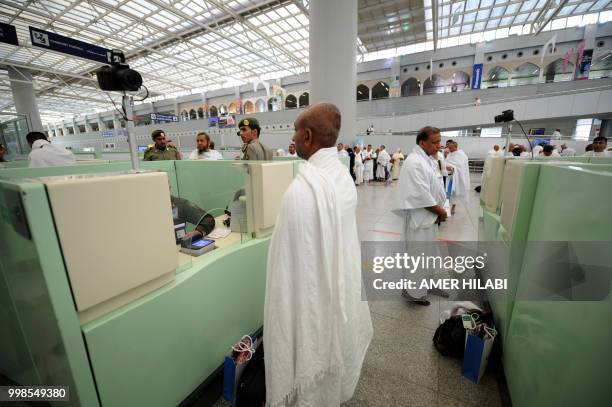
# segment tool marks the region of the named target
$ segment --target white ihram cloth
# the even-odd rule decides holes
[[[443,180],[437,161],[426,154],[420,146],[415,146],[402,165],[399,181],[399,195],[400,199],[399,206],[404,217],[404,225],[401,240],[406,242],[407,253],[411,253],[411,242],[417,242],[436,241],[438,233],[438,227],[435,223],[438,216],[424,208],[438,205],[443,207],[446,197]],[[413,298],[422,298],[428,293],[426,289],[407,290]]]
[[[457,199],[466,205],[467,205],[469,200],[470,182],[469,165],[468,156],[460,149],[450,153],[446,159],[446,164],[453,168],[452,183],[452,189],[450,198],[452,204],[456,204]]]
[[[365,182],[372,180],[374,177],[374,170],[373,172],[374,165],[374,161],[376,158],[376,153],[373,151],[366,151],[368,150],[361,152],[364,164],[364,173],[363,177]],[[371,158],[371,160],[366,160],[367,157]]]
[[[400,172],[401,168],[401,163],[404,159],[404,155],[399,150],[395,153],[394,153],[392,157],[394,161],[391,173],[392,180],[398,179],[399,177]]]
[[[348,153],[347,151],[343,149],[344,150],[337,151],[338,158],[339,157],[349,157]]]
[[[384,179],[386,178],[386,174],[385,170],[390,164],[391,157],[387,152],[386,150],[383,150],[379,152],[377,159],[377,165],[378,163],[376,177],[379,179]]]
[[[362,157],[361,152],[357,154],[355,154],[355,165],[354,172],[356,177],[355,182],[358,186],[359,185],[364,181],[363,171],[364,173],[364,166]]]
[[[30,168],[34,168],[54,166],[63,166],[75,164],[76,160],[74,154],[70,151],[62,147],[51,144],[49,141],[40,139],[33,142],[28,158]]]
[[[336,147],[319,150],[302,165],[298,174],[285,193],[270,245],[268,256],[264,313],[264,330],[267,406],[337,406],[351,398],[358,381],[363,360],[373,333],[368,304],[361,300],[361,260],[356,219],[357,192],[350,174],[337,158]]]
[[[222,156],[218,151],[214,150],[210,150],[199,153],[201,152],[197,148],[190,153],[188,160],[219,160],[224,158]]]

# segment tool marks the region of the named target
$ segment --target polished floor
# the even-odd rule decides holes
[[[435,406],[455,407],[464,406],[502,406],[499,381],[495,369],[488,369],[480,384],[474,384],[460,374],[462,360],[442,357],[433,346],[432,339],[439,322],[440,311],[452,308],[452,303],[435,296],[429,296],[432,305],[425,307],[411,304],[398,297],[397,301],[370,301],[370,309],[374,330],[374,336],[366,356],[358,386],[353,398],[345,404],[346,407]],[[396,181],[389,185],[377,183],[358,186],[358,205],[357,214],[360,241],[390,241],[399,240],[402,220],[390,211],[396,208],[398,190]],[[457,241],[477,241],[478,195],[472,189],[469,207],[457,206],[457,213],[440,226],[439,239]],[[481,175],[473,174],[473,186],[477,185]],[[220,400],[215,406],[226,406],[230,404]]]

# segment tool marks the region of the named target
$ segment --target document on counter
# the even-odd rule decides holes
[[[221,239],[226,237],[231,233],[231,229],[221,228],[216,228],[205,237],[212,239]]]

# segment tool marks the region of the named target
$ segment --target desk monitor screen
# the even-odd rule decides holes
[[[148,146],[138,146],[138,150],[139,152],[144,153],[148,148]]]

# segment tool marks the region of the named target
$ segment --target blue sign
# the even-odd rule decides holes
[[[18,40],[15,26],[3,23],[0,23],[0,42],[9,44],[18,46]]]
[[[102,137],[106,137],[104,138],[111,137],[115,137],[114,132],[111,128],[110,130],[103,130],[101,133]]]
[[[50,32],[30,27],[29,28],[32,45],[38,47],[91,60],[105,64],[111,63],[111,51],[107,49],[67,37]]]
[[[474,64],[473,67],[472,85],[471,88],[474,89],[480,89],[481,87],[482,78],[483,70],[483,64]]]
[[[168,123],[177,122],[179,121],[177,116],[175,115],[164,115],[156,113],[151,113],[150,116],[151,120],[164,123]]]

